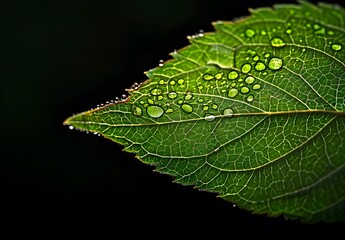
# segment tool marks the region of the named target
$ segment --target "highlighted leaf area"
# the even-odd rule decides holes
[[[198,189],[215,193],[221,198],[245,210],[270,216],[282,216],[310,223],[323,221],[332,222],[345,220],[345,29],[345,11],[341,6],[322,3],[315,5],[301,0],[298,4],[279,4],[272,7],[252,10],[250,16],[237,22],[226,22],[220,21],[213,23],[215,31],[189,37],[190,45],[171,54],[171,59],[146,73],[149,79],[129,90],[127,98],[70,117],[63,123],[74,128],[97,133],[123,146],[126,151],[134,154],[143,163],[155,166],[157,172],[171,175],[174,181],[184,185],[191,185]]]

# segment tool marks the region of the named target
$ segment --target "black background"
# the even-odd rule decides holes
[[[6,0],[1,2],[1,133],[2,139],[1,170],[1,217],[9,224],[47,224],[77,224],[108,225],[115,228],[121,223],[130,225],[137,224],[193,226],[205,231],[205,226],[224,224],[233,230],[246,226],[260,227],[262,234],[276,229],[295,234],[297,230],[310,234],[336,234],[342,224],[324,224],[308,225],[282,218],[270,218],[263,215],[255,215],[237,208],[212,194],[172,183],[172,177],[153,172],[153,167],[145,165],[123,150],[121,146],[103,138],[77,131],[72,131],[62,124],[64,119],[75,113],[87,110],[123,94],[133,83],[147,80],[143,72],[157,66],[160,59],[169,60],[168,53],[188,45],[187,37],[201,30],[213,32],[212,21],[226,20],[249,15],[248,9],[269,6],[279,1],[223,1],[219,0],[205,1],[187,0],[165,1],[160,0],[127,1],[14,1]],[[218,231],[228,231],[223,227]]]

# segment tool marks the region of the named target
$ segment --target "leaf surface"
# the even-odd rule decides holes
[[[175,182],[185,185],[192,185],[201,190],[216,192],[218,196],[247,210],[272,216],[283,215],[289,218],[297,218],[305,222],[334,221],[345,221],[345,64],[345,11],[340,6],[322,3],[315,5],[302,1],[294,5],[279,4],[271,8],[262,8],[251,10],[251,16],[232,22],[219,21],[214,23],[215,32],[197,34],[189,37],[190,45],[171,54],[172,59],[146,73],[149,79],[138,86],[134,85],[128,91],[129,97],[70,117],[63,123],[78,129],[94,132],[123,145],[126,151],[134,153],[141,162],[156,166],[156,171],[173,176]]]

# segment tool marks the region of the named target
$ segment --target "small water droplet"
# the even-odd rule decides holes
[[[241,92],[245,94],[249,92],[249,88],[247,87],[242,87],[241,90]]]
[[[173,86],[173,84],[174,86],[176,82],[173,80],[172,80],[168,83]]]
[[[267,36],[267,32],[264,30],[262,30],[261,33],[261,35],[265,36],[266,34]]]
[[[228,74],[228,79],[231,80],[237,79],[239,75],[238,72],[234,71],[230,71]]]
[[[266,58],[270,57],[270,55],[271,54],[267,53],[263,56]]]
[[[216,104],[212,104],[212,108],[215,109],[219,108],[218,107],[218,105]]]
[[[272,58],[271,58],[268,64],[268,67],[272,70],[278,70],[283,66],[283,62],[282,59],[274,57]]]
[[[168,98],[173,99],[174,99],[178,96],[176,92],[169,92],[168,94]]]
[[[253,95],[249,95],[247,98],[248,103],[249,102],[252,102],[254,100],[254,96]]]
[[[220,72],[216,74],[215,77],[217,80],[221,79],[223,76],[223,72]]]
[[[274,47],[282,47],[286,45],[286,44],[281,38],[275,37],[271,39],[271,45]]]
[[[181,85],[185,82],[184,81],[183,79],[179,79],[177,83],[180,85]]]
[[[215,120],[215,116],[211,114],[206,114],[205,116],[205,120],[208,121],[214,121]]]
[[[69,129],[72,130],[75,128],[73,126],[69,126]]]
[[[335,51],[340,51],[342,48],[343,47],[339,44],[332,44],[331,48]]]
[[[177,103],[179,104],[182,104],[183,102],[183,100],[181,99],[180,100],[179,99]]]
[[[203,108],[204,111],[207,111],[209,108],[209,106],[205,105]]]
[[[286,32],[288,34],[292,34],[292,30],[291,29],[287,29]]]
[[[137,116],[141,116],[142,114],[142,109],[141,108],[137,106],[133,106],[132,110],[133,114]]]
[[[259,60],[259,56],[257,55],[253,57],[253,61],[258,61]]]
[[[191,105],[187,104],[183,104],[181,107],[185,112],[190,113],[193,111],[193,107]]]
[[[147,110],[147,114],[152,117],[154,118],[158,118],[162,116],[164,112],[163,108],[160,108],[162,107],[155,105],[151,105],[153,106],[148,106],[146,110]]]
[[[207,81],[214,79],[214,76],[208,73],[207,73],[203,75],[203,79]]]
[[[161,85],[165,84],[165,81],[164,80],[160,80],[159,83]]]
[[[251,65],[247,63],[243,65],[241,69],[243,73],[247,73],[250,72],[251,68]]]
[[[228,93],[228,97],[229,97],[233,98],[237,96],[238,92],[238,89],[236,88],[231,88]]]
[[[190,92],[189,93],[185,93],[187,94],[184,96],[185,101],[186,99],[187,101],[192,99],[193,98],[193,94]]]
[[[255,80],[255,78],[251,76],[248,76],[245,80],[246,83],[248,84],[252,84]]]
[[[152,95],[157,96],[162,94],[162,90],[158,88],[154,88],[156,89],[152,89],[151,92]]]
[[[165,98],[161,95],[160,95],[157,97],[158,101],[164,100],[162,99]]]
[[[245,35],[250,38],[254,36],[255,35],[255,31],[252,29],[246,29],[245,31]]]
[[[302,52],[303,53],[307,50],[304,48],[301,50]]]
[[[252,89],[255,90],[257,90],[261,88],[261,85],[257,84],[255,84]]]
[[[159,65],[160,67],[164,66],[164,61],[163,60],[159,60]]]
[[[334,35],[334,32],[330,30],[331,31],[326,32],[330,35]]]
[[[232,117],[234,114],[233,110],[229,108],[228,108],[223,111],[223,115],[227,117]]]
[[[121,100],[123,101],[127,99],[127,95],[126,94],[122,94],[124,95],[121,95]]]
[[[199,100],[198,98],[198,102],[202,103],[203,101],[204,103],[204,99],[200,98]]]
[[[153,100],[149,98],[147,101],[148,103],[152,105],[153,103],[154,105],[154,100]]]
[[[169,108],[164,112],[168,114],[173,112],[175,111],[171,108]]]
[[[261,71],[265,70],[266,66],[263,62],[257,62],[255,66],[255,68],[257,71]]]

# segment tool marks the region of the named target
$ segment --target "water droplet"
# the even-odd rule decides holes
[[[184,101],[180,99],[179,101],[178,99],[178,104],[182,104],[183,102]]]
[[[168,114],[173,112],[175,111],[171,108],[169,108],[164,112]]]
[[[161,85],[165,84],[165,81],[164,80],[160,80],[159,83]]]
[[[163,100],[164,97],[161,95],[160,95],[156,98],[160,101]]]
[[[232,80],[237,79],[239,75],[238,72],[234,71],[230,71],[228,74],[228,79]]]
[[[202,90],[203,88],[203,86],[202,85],[198,85],[198,89]]]
[[[203,108],[204,111],[207,111],[209,108],[206,104]]]
[[[152,117],[154,118],[158,118],[162,116],[164,112],[164,111],[161,107],[156,105],[151,105],[153,106],[148,106],[146,110],[147,110],[147,114]]]
[[[288,34],[292,34],[292,30],[291,29],[287,29],[286,32]]]
[[[326,32],[330,35],[334,35],[334,33],[335,32],[331,31]]]
[[[272,70],[278,70],[283,66],[283,62],[282,59],[274,57],[272,58],[271,58],[268,64],[268,67]]]
[[[151,90],[151,94],[155,96],[160,95],[162,94],[162,90],[158,88],[153,89]]]
[[[122,102],[123,101],[127,99],[127,95],[126,94],[122,94],[121,97]]]
[[[231,84],[231,87],[236,87],[237,86],[237,82],[236,84],[235,82]]]
[[[149,104],[154,104],[154,100],[153,100],[149,98],[147,101]]]
[[[169,92],[168,94],[168,98],[173,99],[174,99],[178,96],[176,92]]]
[[[73,126],[69,126],[69,129],[72,130],[75,128]]]
[[[245,80],[246,83],[248,84],[252,84],[255,80],[255,78],[251,76],[248,76]]]
[[[141,116],[142,114],[142,109],[141,108],[137,106],[133,106],[132,110],[133,114],[137,116]]]
[[[258,61],[259,59],[259,55],[258,57],[257,55],[253,57],[253,61]]]
[[[253,95],[249,95],[247,98],[248,103],[249,102],[252,102],[254,100],[254,96]]]
[[[275,37],[271,39],[271,45],[274,47],[282,47],[286,45],[286,44],[281,38]]]
[[[251,29],[246,29],[245,32],[246,36],[251,38],[252,37],[255,35],[255,31]]]
[[[262,34],[263,36],[268,34],[267,33],[265,30],[262,30],[261,32],[261,36]]]
[[[252,89],[255,90],[257,90],[261,88],[261,85],[257,84],[255,84]]]
[[[185,82],[184,81],[183,79],[179,79],[177,83],[180,85],[181,85]]]
[[[263,56],[266,58],[270,57],[270,55],[271,54],[267,53]]]
[[[241,92],[245,94],[249,92],[249,88],[247,87],[242,87],[241,90]]]
[[[173,84],[174,86],[176,82],[173,80],[172,80],[168,83],[173,86]]]
[[[159,65],[160,67],[164,66],[164,61],[163,60],[159,60]]]
[[[238,89],[236,88],[231,88],[228,93],[228,97],[229,97],[233,98],[237,96],[238,92]]]
[[[215,109],[219,108],[218,107],[218,105],[216,104],[212,104],[212,108]]]
[[[204,99],[200,98],[199,100],[198,98],[198,102],[202,103],[203,101],[204,103]]]
[[[215,120],[215,116],[211,114],[206,114],[205,116],[205,120],[208,121],[214,121]]]
[[[251,65],[247,63],[243,65],[241,69],[243,73],[247,73],[250,72],[251,68]]]
[[[203,79],[207,81],[214,79],[214,76],[208,73],[207,73],[203,75]]]
[[[223,111],[223,115],[228,117],[232,117],[234,114],[233,110],[229,108],[228,108]]]
[[[191,105],[187,104],[183,104],[181,107],[185,112],[190,113],[193,111],[193,107]]]
[[[343,47],[339,44],[332,44],[332,46],[331,46],[333,50],[338,51],[340,51],[342,48]]]
[[[217,80],[221,79],[223,76],[223,72],[220,72],[216,74],[215,77]]]
[[[189,100],[193,98],[193,94],[189,92],[190,93],[186,93],[186,95],[184,97],[185,100]]]
[[[255,66],[255,69],[258,71],[263,71],[266,67],[266,65],[262,62],[257,62]]]
[[[303,53],[307,50],[304,48],[301,50],[302,52]]]

